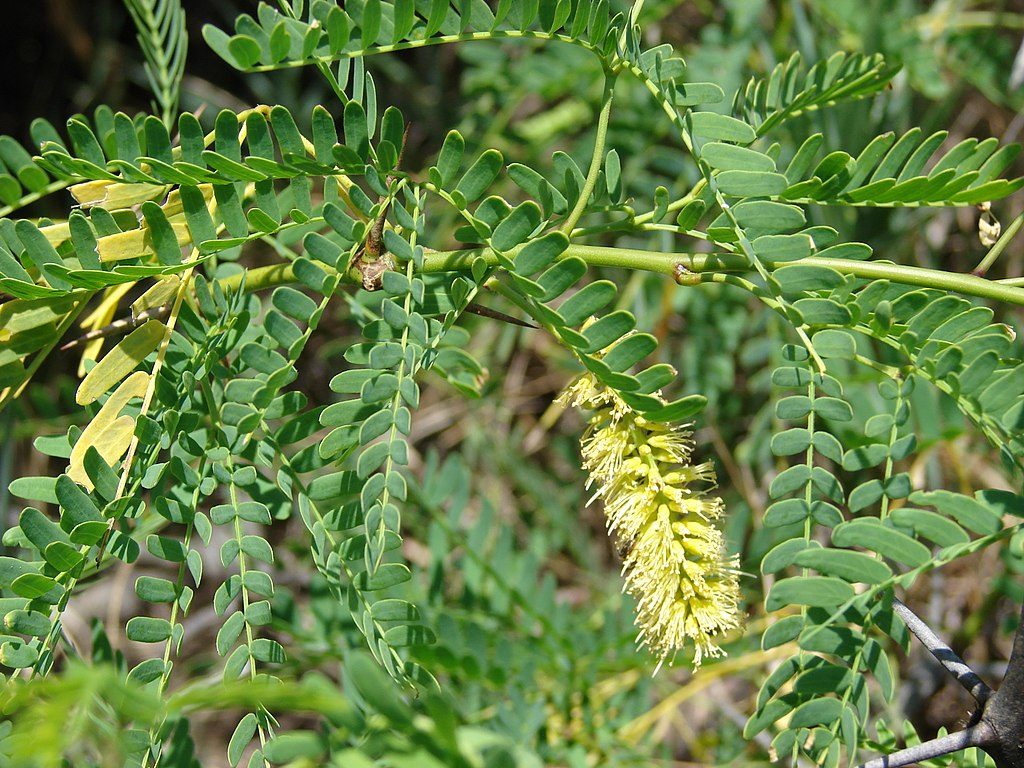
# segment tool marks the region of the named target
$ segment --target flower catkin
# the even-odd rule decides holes
[[[723,653],[717,643],[723,634],[741,626],[737,559],[726,555],[723,535],[716,523],[723,513],[722,500],[704,494],[716,482],[712,464],[691,465],[692,435],[683,428],[652,422],[635,412],[617,394],[588,373],[574,382],[559,398],[563,403],[588,410],[592,414],[582,440],[583,468],[589,472],[588,487],[596,487],[595,497],[603,501],[608,528],[623,559],[624,589],[637,600],[638,643],[668,662],[690,641],[695,646],[694,665],[698,667],[704,656],[717,657]]]

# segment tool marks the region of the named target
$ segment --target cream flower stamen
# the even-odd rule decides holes
[[[636,412],[614,392],[588,373],[576,380],[559,398],[562,403],[590,411],[589,425],[581,440],[583,467],[589,474],[587,487],[595,487],[594,498],[603,500],[607,525],[623,561],[624,590],[637,599],[637,643],[660,657],[659,667],[692,642],[695,667],[705,658],[724,654],[718,644],[724,634],[743,625],[739,610],[738,561],[725,553],[725,539],[715,523],[723,516],[724,506],[719,498],[706,496],[706,490],[715,486],[715,472],[710,462],[691,466],[692,436],[685,428],[651,422]]]

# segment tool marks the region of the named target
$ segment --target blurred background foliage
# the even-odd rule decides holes
[[[427,382],[412,436],[414,486],[405,514],[405,555],[420,573],[407,589],[440,639],[418,659],[440,677],[445,694],[414,703],[424,735],[407,747],[408,765],[429,765],[430,740],[455,727],[468,765],[755,765],[769,762],[768,739],[746,743],[741,728],[775,652],[760,653],[754,639],[734,638],[728,656],[691,673],[683,663],[650,677],[656,661],[633,648],[632,608],[621,594],[617,560],[597,506],[588,506],[578,459],[579,418],[552,403],[574,372],[566,353],[542,334],[478,318],[469,322],[468,348],[487,368],[480,399],[462,397],[438,379]],[[798,51],[811,62],[838,50],[883,54],[905,64],[886,94],[795,120],[786,130],[793,138],[822,130],[829,146],[855,153],[884,130],[949,129],[948,146],[972,136],[1018,141],[1024,128],[1024,60],[1016,61],[1024,32],[1024,2],[865,0],[685,2],[648,0],[641,18],[650,42],[670,42],[687,61],[691,79],[715,81],[728,93]],[[762,627],[760,559],[781,534],[760,528],[769,482],[779,468],[768,447],[773,421],[768,379],[784,333],[773,314],[753,311],[752,298],[721,284],[682,289],[660,276],[635,273],[620,287],[620,300],[660,340],[659,355],[679,370],[678,392],[702,392],[711,402],[697,427],[698,452],[717,462],[731,548],[741,553],[751,629]],[[412,125],[404,166],[414,173],[427,165],[448,129],[458,128],[475,150],[496,146],[510,160],[550,170],[554,151],[568,152],[584,165],[590,155],[601,80],[597,62],[571,46],[490,44],[433,47],[369,60],[382,102],[398,105]],[[129,112],[148,109],[150,97],[131,21],[119,0],[46,0],[5,17],[12,70],[0,108],[0,131],[24,140],[33,117],[57,122],[106,102]],[[373,699],[390,681],[351,679],[343,660],[363,643],[349,617],[314,573],[302,524],[295,518],[266,532],[277,554],[273,635],[288,647],[292,677],[312,672],[341,680],[380,733],[409,713]],[[966,656],[997,677],[1008,639],[1020,600],[1024,560],[1007,549],[991,548],[920,579],[907,601]],[[228,68],[201,41],[203,23],[225,26],[254,2],[186,1],[190,46],[180,108],[212,118],[219,109],[278,103],[307,118],[315,104],[338,105],[313,68],[244,76]],[[813,210],[811,223],[832,224],[894,262],[969,272],[985,252],[977,237],[977,211],[962,209]],[[933,389],[917,387],[913,411],[920,449],[907,468],[919,488],[1014,487],[989,445]],[[697,174],[638,82],[620,82],[608,143],[619,151],[637,211],[651,208],[650,189],[693,184]],[[30,445],[35,435],[61,433],[73,422],[76,356],[55,355],[25,396],[0,416],[0,489],[15,477],[57,473]],[[81,648],[120,664],[141,658],[131,641],[95,630],[96,617],[115,628],[145,609],[130,588],[135,575],[162,564],[144,559],[83,590],[71,604],[64,627]],[[962,718],[968,699],[916,650],[901,668],[902,692],[891,722],[910,721],[924,738]],[[340,302],[303,357],[296,386],[317,402],[330,402],[328,384],[355,332]],[[235,718],[224,706],[183,706],[201,765],[220,765]],[[187,623],[179,669],[202,679],[218,624],[210,595],[199,595]],[[843,382],[859,413],[884,407],[873,383]],[[1019,239],[1006,251],[994,277],[1024,273],[1024,250]],[[344,722],[337,699],[306,694],[309,708]],[[1020,193],[995,205],[996,217],[1008,223],[1022,206]],[[7,529],[21,507],[2,490],[0,512]],[[59,215],[60,195],[47,199],[30,213]],[[1017,329],[1021,311],[1002,307],[997,318]],[[336,738],[365,739],[366,727],[349,724]],[[635,244],[671,250],[677,235],[665,231],[661,241]],[[439,210],[430,225],[449,232],[454,222]],[[60,697],[95,695],[68,685]],[[86,714],[114,723],[119,712]],[[86,738],[102,751],[100,731]],[[782,139],[784,157],[798,142]],[[85,762],[101,758],[82,747]]]

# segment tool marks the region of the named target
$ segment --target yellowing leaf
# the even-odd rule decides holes
[[[168,194],[166,203],[161,207],[165,215],[172,221],[183,214],[184,210],[179,189],[175,188]],[[207,204],[208,210],[213,214],[216,210],[216,203],[214,199],[213,188],[213,184],[199,184],[197,188],[203,196]]]
[[[129,208],[142,202],[162,197],[169,188],[165,185],[156,185],[141,183],[112,182],[108,180],[87,181],[72,186],[68,189],[82,208],[97,206],[111,210]]]
[[[0,327],[9,332],[12,336],[47,326],[58,326],[72,307],[74,301],[67,297],[25,300],[16,299],[0,303]]]
[[[70,238],[70,228],[67,221],[59,221],[44,227],[40,227],[40,230],[46,238],[48,242],[56,248],[58,246]]]
[[[136,316],[143,311],[164,305],[174,298],[180,285],[180,279],[175,275],[171,275],[159,280],[141,296],[132,303],[132,313]]]
[[[72,450],[68,474],[74,480],[86,486],[91,490],[92,485],[84,468],[84,457],[89,447],[95,447],[108,464],[112,464],[124,455],[131,441],[134,431],[135,423],[133,417],[119,415],[131,399],[144,397],[150,380],[149,373],[139,371],[126,378],[106,401],[96,416],[85,429]]]
[[[117,419],[112,423],[101,433],[95,436],[95,443],[91,443],[97,450],[106,463],[111,465],[123,456],[130,444],[135,431],[135,420],[129,416],[124,416]],[[84,449],[79,457],[73,454],[72,459],[74,463],[70,466],[68,474],[75,482],[84,485],[89,491],[93,490],[93,484],[85,471],[83,463],[85,452]]]
[[[135,229],[124,232],[99,238],[97,242],[97,251],[102,262],[118,261],[155,253],[147,229]],[[183,218],[179,220],[171,220],[171,225],[179,245],[187,245],[190,241],[190,235],[185,222]]]
[[[160,321],[150,320],[126,336],[97,363],[81,383],[76,394],[76,402],[81,405],[92,403],[131,372],[158,346],[164,335],[165,327]]]

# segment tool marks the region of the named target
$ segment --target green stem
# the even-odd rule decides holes
[[[0,218],[4,218],[8,216],[13,212],[34,202],[39,200],[48,195],[66,188],[72,184],[72,180],[66,180],[62,179],[53,182],[36,191],[21,197],[16,201],[6,206],[0,208]]]
[[[163,670],[157,681],[156,690],[158,696],[164,696],[170,679],[172,650],[175,654],[180,650],[181,638],[175,639],[175,628],[180,624],[187,612],[189,603],[183,604],[182,598],[185,589],[184,580],[188,561],[183,560],[179,565],[175,586],[176,590],[170,613],[171,635],[166,639],[162,658]],[[160,719],[159,725],[151,727],[149,731],[149,747],[143,757],[141,768],[149,768],[150,759],[155,747],[157,755],[154,759],[154,766],[158,766],[162,755],[163,745],[159,740],[159,733],[166,721],[165,717]],[[183,539],[183,545],[186,551],[190,549],[194,529],[194,519],[188,523]],[[201,495],[200,487],[198,483],[193,492],[191,506],[193,510],[198,508]],[[206,456],[200,460],[199,471],[200,477],[206,477]]]
[[[868,280],[887,280],[903,285],[935,289],[1024,306],[1024,290],[1010,283],[990,281],[978,276],[879,261],[856,261],[809,256],[799,262],[806,266],[819,266]],[[563,259],[572,256],[581,258],[592,266],[608,266],[623,269],[636,269],[670,275],[673,279],[682,271],[705,273],[751,271],[751,264],[741,255],[730,253],[703,253],[695,254],[583,245],[570,245],[563,254]],[[498,265],[498,257],[488,249],[474,248],[458,251],[427,251],[423,261],[422,273],[468,271],[474,260],[481,258],[489,265]],[[281,263],[249,269],[246,273],[246,291],[254,292],[298,282],[291,264]],[[242,272],[220,280],[220,287],[226,290],[238,289],[242,282]],[[764,261],[765,266],[774,269],[784,266],[789,262]],[[514,248],[508,254],[513,257],[521,248]],[[351,283],[357,282],[349,274],[344,279]]]
[[[238,547],[236,559],[238,564],[239,590],[241,598],[245,643],[247,651],[250,681],[255,682],[258,676],[257,667],[257,660],[254,653],[254,642],[255,638],[250,617],[251,598],[246,582],[246,575],[250,570],[247,565],[247,555],[243,546],[243,533],[240,520],[237,514],[233,516],[231,533]],[[202,398],[206,403],[212,423],[216,424],[218,420],[218,404],[208,381],[200,380],[199,385]],[[231,451],[230,450],[224,464],[231,478],[228,487],[230,504],[237,511],[240,505],[234,477],[236,469]],[[257,720],[257,731],[261,754],[265,751],[268,736],[264,724],[265,711],[261,705],[257,705],[255,713]],[[264,768],[271,768],[265,756],[262,761]]]
[[[883,473],[883,486],[887,488],[892,477],[894,466],[894,460],[891,452],[894,445],[897,441],[899,432],[899,419],[903,404],[903,393],[904,379],[901,377],[894,380],[898,388],[897,396],[894,401],[892,414],[893,420],[888,437],[886,458]],[[888,494],[883,494],[880,503],[880,512],[879,517],[884,520],[889,514],[890,500]]]
[[[242,71],[249,72],[266,72],[312,65],[328,65],[334,62],[346,59],[364,58],[369,56],[445,44],[499,39],[508,40],[529,40],[533,39],[569,43],[590,51],[604,60],[606,57],[593,45],[585,41],[563,34],[548,33],[536,30],[493,30],[431,37],[426,39],[402,41],[394,44],[377,46],[368,49],[345,51],[329,56],[313,57],[297,60],[286,60],[276,64],[260,65],[248,68]]]
[[[1009,243],[1016,235],[1024,224],[1024,213],[1020,213],[1014,220],[1005,230],[975,269],[972,274],[979,277],[984,276],[992,265],[998,258]]]
[[[706,185],[706,180],[702,177],[688,193],[681,198],[670,202],[666,210],[668,214],[682,209],[686,204],[699,197],[703,192]],[[634,224],[645,224],[652,221],[656,212],[652,210],[643,214],[637,215],[634,220]]]
[[[604,152],[611,109],[616,75],[610,72],[606,72],[602,99],[603,103],[596,130],[595,144],[588,173],[576,204],[561,228],[563,232],[571,233],[584,212],[596,185],[604,158]]]
[[[949,291],[975,297],[1024,306],[1024,290],[1010,283],[994,281],[975,276],[885,262],[861,261],[811,256],[798,261],[802,265],[828,268],[845,275],[867,279],[886,279],[896,283]],[[751,266],[743,255],[727,253],[697,254],[652,251],[578,244],[571,244],[562,257],[579,257],[592,266],[598,266],[647,271],[675,277],[682,271],[698,273],[739,273],[751,271]],[[469,270],[474,260],[482,257],[488,265],[497,266],[497,256],[487,248],[447,251],[427,251],[421,272],[426,274]],[[297,279],[290,264],[282,263],[247,270],[245,285],[247,291],[254,292],[281,285],[295,283]],[[241,273],[222,279],[219,285],[226,290],[237,289],[241,282]],[[790,262],[774,262],[769,260],[762,263],[773,270],[785,266]],[[513,257],[521,248],[514,248],[508,254]],[[355,278],[346,275],[346,281],[355,282]]]

